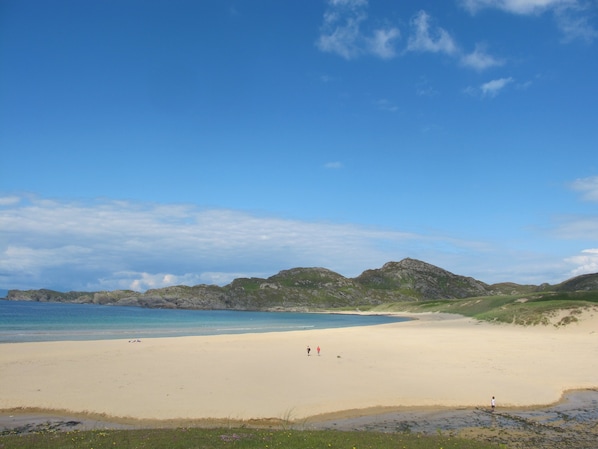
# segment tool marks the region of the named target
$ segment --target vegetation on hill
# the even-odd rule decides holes
[[[389,262],[379,269],[367,270],[355,278],[347,278],[326,268],[295,268],[282,271],[268,278],[240,278],[223,287],[213,285],[175,286],[149,290],[144,293],[127,290],[104,292],[73,292],[63,293],[45,289],[24,291],[10,290],[7,299],[52,302],[66,302],[137,306],[155,308],[242,310],[284,310],[307,311],[323,310],[438,311],[462,314],[486,320],[524,324],[547,324],[555,310],[566,309],[571,311],[571,316],[564,321],[575,321],[575,311],[596,303],[598,292],[598,273],[579,276],[557,285],[542,284],[538,286],[507,283],[489,285],[470,277],[457,275],[425,262],[408,258],[398,262]]]

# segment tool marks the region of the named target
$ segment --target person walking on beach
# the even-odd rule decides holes
[[[494,395],[491,400],[491,411],[494,412],[495,410],[496,403]]]
[[[307,347],[307,354],[309,357],[311,349],[308,345]]]
[[[317,351],[318,357],[320,354],[320,349],[321,351],[319,344],[317,347]]]

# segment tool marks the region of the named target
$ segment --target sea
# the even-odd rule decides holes
[[[406,321],[410,318],[392,316],[324,313],[271,312],[215,310],[152,309],[136,307],[0,300],[0,343],[87,340],[107,340],[117,339],[138,340],[146,338],[191,336],[275,332],[365,326]]]

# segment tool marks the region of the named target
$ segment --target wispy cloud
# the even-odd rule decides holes
[[[411,20],[411,25],[414,31],[410,36],[408,42],[407,51],[427,52],[453,54],[458,51],[457,47],[453,39],[447,31],[440,27],[431,28],[430,23],[430,17],[425,11],[421,11]]]
[[[598,201],[598,176],[582,178],[576,180],[571,184],[571,188],[576,191],[581,192],[583,199],[587,201]]]
[[[17,196],[9,196],[5,197],[0,197],[0,206],[5,206],[19,203],[21,200],[21,198]]]
[[[393,58],[396,54],[393,43],[400,38],[400,31],[397,27],[376,28],[370,31],[361,30],[367,20],[367,12],[368,4],[367,0],[328,0],[328,2],[320,35],[316,43],[317,47],[323,52],[334,53],[346,59],[353,59],[363,55],[371,55],[386,59]]]
[[[598,38],[598,30],[590,22],[590,17],[586,13],[585,8],[557,8],[555,11],[555,17],[558,27],[563,35],[563,43],[569,43],[573,41],[580,40],[587,43],[591,43]]]
[[[463,54],[453,37],[443,28],[433,23],[432,17],[425,10],[420,10],[410,21],[410,27],[409,34],[405,48],[401,51],[397,51],[397,46],[402,36],[401,32],[397,26],[389,25],[385,27],[372,29],[366,28],[369,22],[367,12],[368,4],[367,0],[353,1],[329,0],[327,6],[320,35],[316,44],[321,51],[336,54],[348,60],[355,59],[361,56],[370,55],[383,59],[392,59],[407,52],[430,53],[436,53],[448,55],[460,61],[462,66],[480,71],[491,67],[503,65],[504,61],[489,54],[483,45],[477,45],[475,50],[469,54]]]
[[[383,59],[390,59],[396,56],[395,46],[395,42],[400,36],[400,31],[396,28],[391,28],[389,29],[381,29],[375,30],[373,36],[367,39],[369,49],[371,53]]]
[[[473,96],[488,97],[493,98],[497,96],[500,92],[506,88],[506,86],[514,82],[514,80],[511,76],[506,78],[500,78],[492,80],[482,84],[478,87],[474,87],[470,86],[463,90],[465,93]]]
[[[389,100],[387,99],[381,99],[375,102],[377,108],[382,111],[391,112],[396,112],[399,110],[398,106]]]
[[[414,240],[429,238],[408,233],[332,223],[308,222],[261,216],[230,210],[205,210],[189,205],[165,205],[117,201],[69,202],[32,197],[0,207],[0,285],[9,288],[33,288],[66,286],[70,289],[106,289],[121,288],[142,289],[182,283],[226,283],[240,276],[269,276],[280,270],[298,266],[323,266],[346,274],[357,275],[364,269],[378,266],[402,255]],[[331,163],[330,168],[338,167],[339,163]]]
[[[553,8],[573,5],[577,4],[577,0],[461,0],[462,6],[471,13],[476,13],[480,10],[490,8],[499,9],[510,13],[526,15],[531,14],[537,14]]]
[[[339,169],[343,168],[343,166],[342,162],[338,161],[333,161],[325,164],[324,167],[328,169]]]
[[[475,49],[472,53],[466,54],[461,57],[461,61],[462,65],[472,68],[478,71],[482,71],[491,67],[501,66],[504,65],[504,60],[496,58],[487,53],[484,45],[478,44]]]
[[[461,5],[470,13],[475,14],[481,10],[490,8],[501,10],[507,13],[522,15],[537,15],[548,12],[553,14],[557,26],[563,34],[563,42],[569,42],[580,39],[590,43],[598,37],[598,31],[590,21],[595,14],[595,2],[578,0],[461,0]]]
[[[438,95],[438,91],[431,85],[427,78],[421,77],[417,83],[415,87],[416,87],[416,93],[418,96],[431,97]]]
[[[513,82],[512,76],[507,78],[501,78],[493,80],[483,84],[480,89],[483,95],[486,96],[495,97],[501,91],[509,84]]]
[[[484,281],[547,282],[564,279],[564,273],[577,259],[566,262],[560,257],[551,260],[544,254],[507,254],[497,250],[493,243],[475,241],[439,234],[404,232],[400,230],[326,222],[293,220],[232,210],[204,209],[188,204],[164,204],[109,200],[80,201],[52,200],[34,196],[14,198],[10,201],[0,200],[0,288],[52,288],[60,290],[92,290],[132,289],[140,291],[172,285],[226,284],[239,277],[268,277],[283,269],[301,266],[322,266],[347,276],[356,276],[366,269],[379,267],[389,261],[412,256],[460,274],[472,276]],[[595,217],[577,218],[559,224],[552,236],[559,239],[598,239],[598,222]],[[327,167],[333,169],[342,167],[339,162],[330,162]]]

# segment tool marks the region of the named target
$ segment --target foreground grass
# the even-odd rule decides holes
[[[224,448],[265,449],[279,448],[292,449],[328,448],[349,449],[494,449],[502,447],[493,444],[456,438],[446,435],[423,436],[418,434],[397,433],[289,430],[224,429],[179,428],[173,429],[85,431],[12,435],[0,437],[0,448],[21,449],[37,448],[52,449],[106,449],[110,448],[137,449],[167,448],[172,449],[205,449]]]
[[[481,320],[526,325],[549,325],[556,314],[565,312],[565,316],[556,325],[566,325],[578,321],[576,316],[584,309],[598,306],[598,291],[588,292],[543,292],[504,296],[496,296],[432,301],[399,303],[375,307],[371,311],[388,312],[439,312],[460,314]]]

